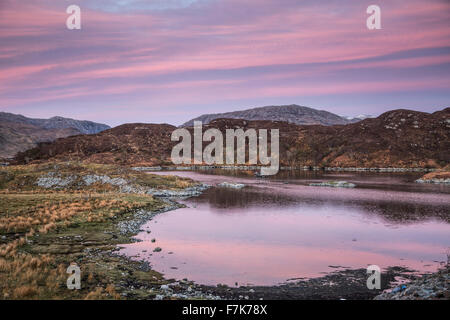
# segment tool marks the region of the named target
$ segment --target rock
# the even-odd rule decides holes
[[[347,182],[348,181],[327,181],[329,182],[314,183],[310,183],[309,186],[320,186],[327,187],[346,188],[355,188],[356,186],[355,184]]]
[[[190,170],[193,168],[189,166],[178,166],[174,169],[177,170],[182,171],[186,170]]]
[[[245,184],[235,183],[233,183],[223,182],[217,185],[220,187],[236,189],[241,189],[245,187]]]
[[[37,179],[36,184],[40,187],[42,187],[47,189],[54,188],[52,189],[57,189],[67,187],[73,182],[75,181],[77,177],[75,176],[62,177],[58,174],[53,172],[51,172],[46,175],[47,176],[43,176]]]
[[[109,178],[111,177],[105,175],[101,176],[95,175],[87,175],[83,177],[84,184],[88,186],[90,185],[98,182],[104,184],[109,184],[115,186],[120,186],[125,185],[128,183],[125,179],[121,178]]]
[[[188,197],[197,196],[210,187],[209,185],[205,184],[201,184],[201,185],[190,187],[180,190],[165,190],[149,189],[145,192],[147,193],[157,197],[163,197],[161,198],[170,197]]]
[[[416,183],[420,183],[437,184],[450,184],[450,178],[444,179],[435,179],[437,178],[429,179],[424,179],[423,178],[415,180]]]
[[[449,269],[450,271],[450,264],[441,269],[435,273],[421,276],[422,278],[410,282],[396,287],[390,291],[387,291],[375,297],[375,300],[403,300],[442,299],[444,300],[449,298],[450,294],[449,295],[448,285],[450,278]]]
[[[157,166],[153,167],[133,167],[132,170],[137,171],[161,171],[162,169],[162,167],[160,166]]]

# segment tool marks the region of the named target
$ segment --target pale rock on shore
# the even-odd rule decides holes
[[[450,293],[449,289],[450,283],[450,264],[447,264],[447,266],[432,274],[422,276],[421,278],[405,284],[395,288],[389,292],[385,292],[375,297],[374,300],[446,300],[450,300]]]

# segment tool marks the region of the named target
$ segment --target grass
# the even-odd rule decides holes
[[[426,180],[439,179],[450,179],[450,170],[447,169],[446,171],[441,170],[433,172],[428,173],[423,176],[422,179]]]
[[[131,235],[122,235],[118,232],[117,223],[131,218],[136,210],[143,209],[154,211],[166,207],[166,203],[147,194],[133,194],[121,193],[118,188],[97,183],[90,186],[71,185],[61,190],[54,190],[37,187],[36,179],[53,171],[62,176],[74,175],[81,177],[88,174],[107,175],[112,178],[118,177],[131,181],[135,185],[156,188],[175,189],[184,188],[194,185],[193,181],[174,177],[165,177],[147,174],[120,167],[75,163],[56,163],[43,165],[16,166],[1,168],[0,176],[0,299],[118,299],[117,284],[123,281],[124,273],[129,278],[158,286],[165,281],[159,273],[152,271],[143,272],[134,266],[135,263],[120,257],[104,254],[116,248],[117,244],[129,243]],[[66,268],[75,261],[82,270],[82,290],[68,290],[66,286],[67,275]],[[140,294],[138,289],[134,294]]]

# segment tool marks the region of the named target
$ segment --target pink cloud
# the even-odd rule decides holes
[[[391,70],[448,65],[450,58],[449,50],[442,49],[440,54],[417,56],[408,56],[408,50],[441,48],[450,46],[450,5],[447,1],[433,0],[424,5],[423,1],[411,0],[406,8],[401,1],[381,1],[383,30],[369,32],[365,26],[365,6],[358,1],[321,3],[308,1],[296,3],[287,1],[285,6],[274,0],[237,2],[219,0],[194,5],[183,9],[167,11],[113,13],[82,7],[83,29],[79,32],[70,32],[65,29],[65,7],[45,1],[30,1],[7,6],[0,12],[1,43],[0,56],[0,81],[2,85],[0,103],[7,106],[25,105],[59,99],[68,103],[67,99],[88,96],[98,100],[102,95],[131,93],[139,99],[149,93],[163,103],[172,100],[174,104],[184,100],[173,94],[174,89],[189,104],[219,95],[226,98],[243,99],[266,97],[374,92],[385,93],[420,89],[449,88],[448,79],[441,75],[421,77],[414,79],[391,75],[389,79],[355,80],[352,72],[361,68],[370,68],[378,75],[378,67]],[[377,59],[397,52],[405,52],[403,57]],[[342,79],[338,83],[329,77],[338,72],[342,73]],[[246,73],[245,68],[262,69],[261,74]],[[294,70],[283,66],[300,65]],[[27,95],[19,94],[23,89],[31,93]],[[223,76],[227,72],[235,72],[232,76]]]

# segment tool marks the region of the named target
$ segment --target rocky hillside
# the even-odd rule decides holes
[[[172,145],[170,140],[171,134],[177,127],[165,124],[138,124],[127,124],[123,125],[91,135],[83,135],[73,136],[57,140],[51,143],[41,143],[35,148],[19,154],[17,158],[21,163],[25,163],[29,161],[36,160],[58,159],[65,160],[87,160],[91,162],[98,163],[137,164],[141,165],[158,164],[169,161]]]
[[[25,124],[33,125],[34,126],[45,129],[67,129],[69,128],[77,130],[81,134],[94,134],[111,128],[107,125],[85,120],[77,120],[56,116],[49,119],[40,119],[28,118],[24,116],[10,113],[0,112],[0,122],[9,122]]]
[[[18,152],[23,151],[36,146],[38,142],[52,141],[58,138],[82,134],[90,134],[97,133],[104,130],[109,129],[109,126],[89,121],[81,121],[67,118],[55,117],[48,119],[34,119],[10,113],[0,112],[0,156],[5,158],[12,157]]]
[[[431,114],[407,110],[394,110],[385,113],[376,118],[371,118],[355,123],[343,126],[322,127],[324,126],[301,127],[299,138],[295,146],[290,147],[291,154],[284,158],[290,162],[301,162],[313,165],[337,167],[443,167],[450,162],[450,108]]]
[[[217,119],[204,127],[204,131],[210,127],[219,128],[223,133],[228,128],[280,129],[280,157],[282,165],[302,166],[341,167],[422,167],[440,168],[450,164],[450,108],[431,114],[407,110],[396,110],[384,113],[377,118],[366,119],[357,123],[331,126],[313,125],[299,125],[278,121],[251,121],[235,119]],[[175,127],[170,125],[142,124],[127,124],[94,135],[78,136],[59,139],[52,143],[42,143],[38,147],[18,155],[17,162],[44,161],[49,159],[68,160],[86,160],[99,163],[114,163],[130,165],[151,165],[170,164],[170,153],[175,143],[170,141],[170,136]]]
[[[207,124],[216,119],[222,118],[252,120],[260,120],[283,121],[300,125],[311,125],[315,124],[322,125],[334,125],[351,123],[352,121],[341,117],[335,114],[325,111],[297,105],[285,105],[283,106],[269,106],[225,113],[211,114],[206,114],[191,120],[181,125],[184,127],[193,126],[194,121],[202,121],[203,124]]]

